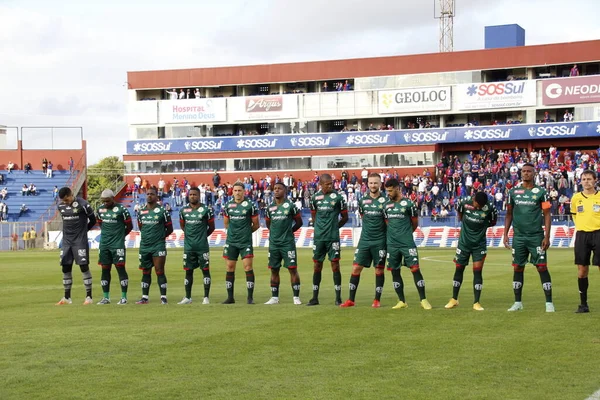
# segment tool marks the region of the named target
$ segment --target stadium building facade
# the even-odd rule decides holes
[[[259,176],[287,173],[298,179],[311,179],[317,171],[359,173],[364,168],[376,171],[397,170],[400,175],[422,173],[425,168],[433,169],[443,153],[476,151],[481,148],[508,149],[516,146],[529,150],[551,146],[586,149],[596,149],[600,141],[600,40],[444,53],[283,64],[135,72],[128,72],[129,139],[124,157],[128,183],[138,174],[151,182],[157,181],[160,175],[186,177],[192,184],[210,183],[214,170],[219,171],[223,183],[250,175]],[[578,77],[572,72],[576,63]]]

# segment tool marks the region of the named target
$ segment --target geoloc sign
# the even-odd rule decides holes
[[[388,131],[374,131],[338,133],[250,136],[149,140],[136,140],[127,142],[127,154],[156,154],[245,151],[259,151],[364,147],[377,147],[465,142],[480,142],[532,140],[548,138],[573,138],[592,137],[600,139],[600,121],[588,122],[524,124],[495,126],[419,129]]]
[[[443,86],[441,87],[431,87],[389,90],[382,90],[378,92],[378,110],[380,114],[393,113],[449,110],[452,108],[451,95],[451,86]]]

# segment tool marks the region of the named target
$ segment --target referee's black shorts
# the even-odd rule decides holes
[[[589,232],[577,231],[574,249],[575,260],[575,264],[584,266],[595,265],[600,265],[600,230]],[[590,260],[593,251],[594,254],[591,265]]]

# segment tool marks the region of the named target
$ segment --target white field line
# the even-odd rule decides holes
[[[432,262],[453,265],[453,259],[451,258],[442,260],[434,258],[435,257],[421,257],[422,260],[430,261]],[[485,265],[504,266],[509,266],[510,268],[511,264],[510,263],[506,264],[507,263],[498,263],[488,262],[486,259]]]
[[[600,400],[600,389],[587,398],[585,399],[588,400]]]

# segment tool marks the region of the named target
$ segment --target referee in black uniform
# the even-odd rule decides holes
[[[594,253],[591,264],[595,265],[600,267],[600,193],[596,188],[597,175],[594,171],[586,170],[581,175],[581,183],[583,191],[576,193],[571,200],[571,213],[573,217],[577,231],[574,250],[575,258],[575,263],[578,267],[578,284],[581,302],[575,313],[589,313],[589,308],[587,302],[588,276],[591,256]]]

